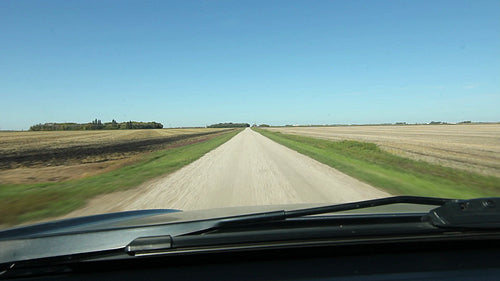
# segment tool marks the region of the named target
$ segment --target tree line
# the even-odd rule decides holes
[[[250,124],[246,123],[233,123],[229,122],[231,123],[223,123],[213,124],[206,127],[209,128],[231,128],[246,127],[250,127]]]
[[[102,123],[101,120],[96,119],[88,123],[42,123],[34,125],[30,127],[30,131],[59,131],[82,130],[107,130],[130,129],[160,129],[164,127],[161,123],[153,122],[142,122],[134,121],[120,122],[120,123],[113,119],[111,122]]]

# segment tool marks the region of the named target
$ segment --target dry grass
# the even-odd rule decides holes
[[[353,140],[376,143],[383,149],[392,153],[445,166],[466,170],[487,175],[500,176],[500,124],[471,124],[467,125],[419,125],[397,126],[348,126],[326,127],[282,127],[270,128],[268,130],[332,140]]]

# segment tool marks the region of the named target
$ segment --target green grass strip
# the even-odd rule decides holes
[[[494,196],[500,196],[500,177],[486,176],[433,164],[427,162],[414,160],[398,156],[382,150],[376,144],[354,141],[332,141],[296,135],[284,134],[261,129],[254,129],[258,132],[274,141],[332,167],[344,173],[395,195],[408,195],[459,198],[470,198]]]
[[[24,184],[0,184],[0,224],[12,225],[28,221],[63,215],[83,206],[87,200],[97,195],[116,191],[120,191],[136,187],[142,183],[155,177],[173,172],[194,161],[213,149],[224,143],[242,130],[234,130],[205,141],[151,153],[146,155],[137,163],[106,173],[82,179],[56,183]]]

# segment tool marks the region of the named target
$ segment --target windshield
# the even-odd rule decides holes
[[[335,204],[405,195],[460,199],[500,196],[500,1],[102,1],[45,1],[0,1],[0,229],[68,218],[135,210],[173,209],[185,212],[233,207],[252,207],[253,212]],[[414,211],[398,208],[394,212]]]

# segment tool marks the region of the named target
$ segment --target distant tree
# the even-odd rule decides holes
[[[229,122],[231,123],[223,123],[213,124],[206,127],[209,128],[233,128],[246,127],[250,127],[250,124],[246,123],[235,123]]]
[[[90,129],[92,130],[96,130],[103,129],[104,127],[104,126],[101,121],[96,118],[95,120],[90,123]]]
[[[43,126],[40,122],[39,124],[33,125],[31,126],[29,130],[32,131],[40,131],[42,130],[42,126]]]
[[[163,128],[163,124],[156,122],[143,122],[131,121],[119,123],[114,119],[110,122],[103,124],[101,120],[95,119],[88,123],[81,124],[75,123],[47,123],[43,124],[39,123],[30,127],[30,131],[45,131],[68,130],[99,130],[103,129],[107,130],[118,129],[159,129]]]
[[[117,121],[113,119],[111,122],[104,123],[104,125],[103,129],[108,130],[110,130],[119,129],[119,125]]]

